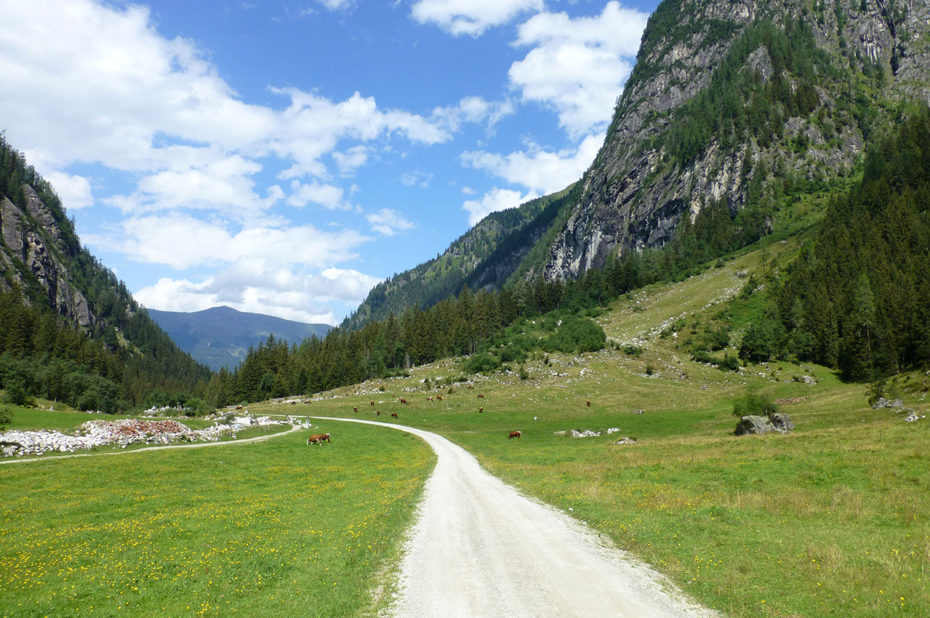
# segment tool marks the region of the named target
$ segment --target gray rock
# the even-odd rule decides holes
[[[772,413],[769,418],[776,431],[779,431],[785,433],[794,429],[795,427],[788,414],[782,413]]]
[[[769,419],[762,416],[750,415],[741,417],[734,432],[736,436],[751,434],[763,434],[775,431],[775,427]]]

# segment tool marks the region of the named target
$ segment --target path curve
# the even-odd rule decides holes
[[[58,460],[82,457],[91,457],[124,455],[170,449],[211,447],[232,445],[263,441],[294,432],[305,428],[293,425],[289,430],[281,432],[239,440],[168,445],[160,446],[152,446],[143,448],[110,452],[88,453],[80,453],[65,455],[24,458],[20,459],[12,459],[0,461],[0,465],[9,464],[37,462]]]
[[[631,559],[625,552],[603,545],[594,531],[555,508],[529,499],[481,468],[476,459],[465,450],[435,433],[400,425],[356,419],[312,417],[321,420],[355,422],[394,428],[419,436],[437,453],[437,464],[427,483],[416,522],[412,527],[401,566],[399,598],[392,607],[393,616],[440,616],[444,618],[486,616],[577,616],[582,617],[626,616],[639,618],[657,616],[712,616],[716,613],[690,603],[663,576]]]

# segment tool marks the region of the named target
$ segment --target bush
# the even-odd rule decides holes
[[[0,429],[4,429],[6,425],[12,424],[13,416],[13,408],[9,406],[0,405]]]
[[[738,357],[732,356],[732,358],[729,354],[725,354],[724,359],[719,363],[718,367],[722,370],[737,371],[740,367],[740,363]]]
[[[464,363],[464,369],[470,373],[490,372],[500,367],[501,363],[496,357],[486,353],[479,353],[471,356]]]
[[[754,394],[748,394],[734,402],[733,415],[739,417],[752,415],[761,416],[770,416],[778,411],[777,407],[768,397]]]

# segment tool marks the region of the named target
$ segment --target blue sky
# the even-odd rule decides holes
[[[145,307],[190,312],[221,305],[303,321],[337,323],[356,307],[376,282],[436,256],[484,215],[560,189],[579,178],[595,156],[634,59],[646,20],[658,1],[416,0],[377,2],[350,0],[100,2],[93,0],[0,0],[0,130],[55,187],[76,223],[82,242],[123,280]]]

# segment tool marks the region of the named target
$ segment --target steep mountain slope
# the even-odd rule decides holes
[[[194,312],[176,312],[148,309],[149,315],[172,339],[181,349],[188,353],[196,360],[216,371],[223,367],[233,369],[244,359],[249,348],[256,346],[273,334],[275,339],[295,344],[313,336],[324,337],[331,327],[324,324],[308,324],[260,314],[241,312],[225,306]]]
[[[0,135],[0,387],[7,389],[15,382],[17,391],[65,401],[75,406],[112,411],[141,403],[155,391],[189,394],[204,389],[211,373],[177,348],[138,305],[122,282],[81,246],[73,226],[52,187]]]
[[[772,217],[785,190],[813,188],[852,171],[859,162],[865,138],[889,128],[901,103],[930,100],[930,42],[927,38],[930,7],[925,3],[872,0],[762,1],[667,0],[659,6],[647,25],[635,68],[620,100],[604,146],[583,181],[583,190],[568,219],[535,272],[550,278],[574,278],[588,268],[604,266],[610,253],[665,244],[684,215],[693,216],[712,200],[725,200],[734,214],[742,209],[756,208],[763,217]]]
[[[664,0],[650,18],[632,74],[617,105],[606,140],[594,163],[570,194],[560,194],[559,210],[538,221],[533,234],[497,236],[495,249],[520,258],[497,263],[495,277],[481,281],[489,289],[517,279],[575,280],[588,269],[604,267],[613,256],[667,244],[684,217],[692,219],[710,204],[725,204],[741,237],[749,241],[769,232],[786,202],[796,195],[832,188],[860,171],[865,141],[890,129],[914,105],[930,102],[930,5],[896,0]],[[439,258],[379,285],[346,325],[354,327],[416,304],[428,305],[463,289],[466,276],[448,277],[441,287],[431,287]],[[458,264],[479,264],[487,253],[462,242],[495,223],[496,212],[457,241],[443,256],[454,255]],[[411,293],[429,287],[431,294]]]
[[[558,193],[525,203],[519,207],[490,214],[457,240],[442,254],[408,271],[399,274],[375,286],[357,310],[343,322],[342,327],[357,328],[369,321],[384,319],[392,313],[398,314],[408,307],[429,307],[444,299],[458,294],[466,285],[474,289],[488,288],[498,289],[518,272],[533,248],[553,225],[568,204],[573,193],[574,185]]]

